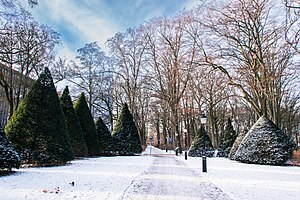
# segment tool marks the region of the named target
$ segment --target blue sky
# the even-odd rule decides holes
[[[31,11],[36,19],[42,23],[47,24],[60,34],[63,42],[62,46],[58,48],[58,55],[72,59],[74,59],[77,50],[86,44],[95,41],[105,50],[104,42],[116,33],[125,31],[127,28],[134,27],[154,17],[165,16],[171,16],[183,9],[189,9],[198,4],[198,0],[39,0],[39,5],[31,9]]]

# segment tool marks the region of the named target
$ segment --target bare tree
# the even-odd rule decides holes
[[[27,77],[36,78],[44,67],[50,64],[54,57],[54,47],[60,42],[58,34],[50,28],[38,23],[32,18],[31,14],[23,10],[17,11],[18,7],[9,4],[7,13],[2,13],[1,17],[0,40],[0,62],[2,66],[0,73],[0,84],[4,89],[9,106],[9,116],[11,116],[20,103],[20,99],[26,95],[28,87],[34,82]],[[13,8],[13,12],[9,10]]]
[[[78,56],[75,58],[80,62],[71,61],[71,65],[63,67],[65,61],[59,61],[58,64],[63,69],[67,69],[65,75],[64,72],[60,73],[60,77],[62,78],[66,77],[68,81],[72,83],[74,91],[79,93],[83,91],[87,94],[87,98],[89,107],[93,116],[96,117],[95,115],[101,111],[104,107],[108,109],[109,113],[111,114],[111,106],[110,101],[109,89],[111,89],[112,80],[112,76],[109,72],[111,69],[111,60],[101,49],[95,41],[91,43],[87,44],[82,48],[78,49]],[[109,118],[110,123],[111,121],[111,116],[110,114]]]
[[[229,84],[237,88],[247,102],[251,105],[252,109],[258,116],[267,115],[278,125],[280,125],[281,115],[281,101],[286,92],[287,87],[291,85],[293,80],[297,74],[292,64],[292,54],[290,48],[282,38],[284,38],[284,25],[271,17],[270,13],[273,8],[269,0],[237,0],[224,5],[220,9],[208,8],[203,18],[198,20],[209,32],[212,35],[198,47],[203,50],[205,63],[222,71],[229,78]]]
[[[67,60],[66,58],[57,57],[54,63],[50,67],[50,71],[51,71],[54,82],[56,84],[62,81],[67,80],[67,79],[70,75],[69,73],[70,69],[70,65]]]
[[[182,18],[178,16],[174,19],[159,18],[152,21],[145,28],[145,33],[149,41],[149,48],[147,52],[149,60],[148,63],[151,66],[153,75],[152,75],[154,83],[157,87],[152,88],[156,98],[163,100],[168,107],[171,115],[170,119],[172,123],[172,128],[175,138],[176,147],[178,147],[180,152],[182,151],[180,126],[181,118],[180,116],[181,112],[180,102],[186,89],[188,82],[190,79],[190,73],[193,66],[193,61],[195,57],[195,46],[191,46],[189,40],[184,31],[183,27],[187,19],[183,17]]]
[[[143,78],[145,74],[144,65],[144,59],[143,55],[147,46],[147,40],[144,38],[141,30],[137,28],[138,29],[129,29],[122,33],[118,33],[113,37],[107,40],[107,44],[110,49],[110,52],[116,60],[116,64],[115,75],[118,76],[118,85],[121,90],[119,93],[124,94],[124,97],[119,97],[119,99],[122,99],[127,102],[132,113],[138,128],[142,145],[145,145],[145,138],[146,132],[145,127],[146,119],[145,107],[142,105],[147,104],[149,99],[147,94],[144,89],[143,84]]]
[[[300,40],[300,3],[299,1],[291,0],[284,0],[283,2],[286,8],[286,12],[285,35],[286,40],[294,49],[299,55],[300,53],[300,48],[299,50]]]

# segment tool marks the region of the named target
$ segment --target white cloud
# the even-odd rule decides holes
[[[68,45],[69,44],[65,44],[64,41],[62,45],[57,47],[58,56],[64,58],[68,59],[69,60],[74,60],[74,59],[76,56],[76,51],[72,50],[71,49]]]
[[[66,50],[71,46],[63,42],[64,47],[62,52],[67,53],[67,57],[71,55],[70,53],[71,51],[75,52],[79,48],[83,47],[87,43],[97,41],[102,48],[105,49],[105,43],[108,38],[113,36],[118,30],[117,28],[110,19],[100,15],[100,9],[98,13],[96,13],[83,6],[85,4],[80,3],[75,4],[74,1],[68,0],[60,1],[62,0],[55,0],[51,1],[47,1],[41,2],[40,6],[35,9],[40,9],[36,12],[36,16],[42,21],[52,20],[54,30],[56,25],[65,26],[72,30],[67,30],[78,38],[74,38],[74,43],[83,42],[82,46],[78,46],[76,49],[72,49]],[[65,35],[63,37],[68,37],[67,33],[60,33]],[[45,13],[42,16],[41,13]]]
[[[198,0],[188,0],[185,6],[186,9],[188,10],[193,8],[198,5],[199,5],[200,1]]]
[[[32,9],[34,16],[43,23],[49,24],[52,28],[60,33],[63,40],[63,47],[59,47],[58,50],[59,56],[68,58],[76,55],[76,50],[88,43],[97,41],[103,50],[107,50],[105,43],[108,38],[113,36],[117,31],[125,31],[126,28],[137,26],[145,20],[148,20],[153,17],[162,16],[169,13],[163,13],[179,9],[183,9],[182,4],[187,10],[198,4],[199,0],[189,0],[185,3],[179,4],[171,4],[173,9],[169,9],[170,4],[156,3],[159,1],[146,1],[140,0],[130,1],[127,3],[122,2],[90,0],[83,1],[65,0],[52,0],[50,1],[40,1],[38,6]]]

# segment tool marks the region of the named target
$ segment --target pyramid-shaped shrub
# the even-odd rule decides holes
[[[240,133],[237,137],[232,146],[228,155],[229,158],[232,159],[233,159],[233,157],[235,154],[242,141],[246,135],[247,133],[247,131],[244,131]]]
[[[66,86],[61,97],[60,98],[60,102],[64,113],[68,131],[70,135],[72,147],[74,154],[74,156],[79,157],[86,156],[88,155],[88,151],[87,147],[81,127],[81,126],[76,113],[74,109],[73,105],[69,92],[68,86]]]
[[[262,164],[277,165],[284,165],[286,161],[290,158],[295,147],[295,145],[291,138],[287,135],[281,130],[270,120],[263,116],[251,127],[251,128],[242,141],[235,154],[233,157],[234,160],[240,161],[246,163]]]
[[[119,116],[117,121],[112,136],[113,134],[113,145],[114,150],[123,155],[131,155],[142,152],[142,148],[138,132],[138,130],[133,119],[133,117],[130,112],[128,108],[128,105],[125,103],[122,108],[122,110]]]
[[[227,157],[230,152],[231,149],[237,137],[237,134],[232,125],[232,122],[230,118],[228,118],[228,119],[223,136],[221,139],[220,147],[218,156],[222,156]]]
[[[192,143],[191,147],[190,147],[188,155],[192,157],[197,157],[206,156],[210,157],[213,156],[214,152],[214,151],[211,140],[203,126],[202,124],[196,133],[196,134]]]
[[[20,158],[18,154],[13,147],[11,143],[6,137],[2,128],[0,126],[0,171],[3,170],[11,170],[11,168],[19,168],[20,164]]]
[[[80,123],[85,140],[88,150],[88,155],[91,156],[96,156],[100,154],[100,146],[97,133],[96,130],[94,121],[90,110],[87,104],[84,93],[81,93],[81,94],[75,104],[74,107]]]
[[[95,124],[97,133],[98,135],[100,147],[101,152],[99,152],[103,155],[107,155],[111,154],[112,148],[112,138],[111,133],[103,121],[101,117],[99,117]]]
[[[50,72],[46,67],[44,71],[34,84],[31,89],[22,102],[9,121],[5,129],[6,134],[21,157],[22,163],[42,166],[57,165],[64,164],[74,158],[71,146],[69,135],[67,130],[63,112],[59,100]]]

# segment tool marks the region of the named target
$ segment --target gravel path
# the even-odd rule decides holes
[[[135,179],[132,183],[125,191],[122,199],[139,200],[166,200],[170,199],[175,200],[187,200],[202,199],[225,200],[230,198],[225,194],[218,188],[214,185],[206,181],[202,178],[200,173],[195,173],[192,169],[188,168],[185,164],[174,156],[170,155],[153,155],[157,157],[156,158],[151,166],[143,173]]]

